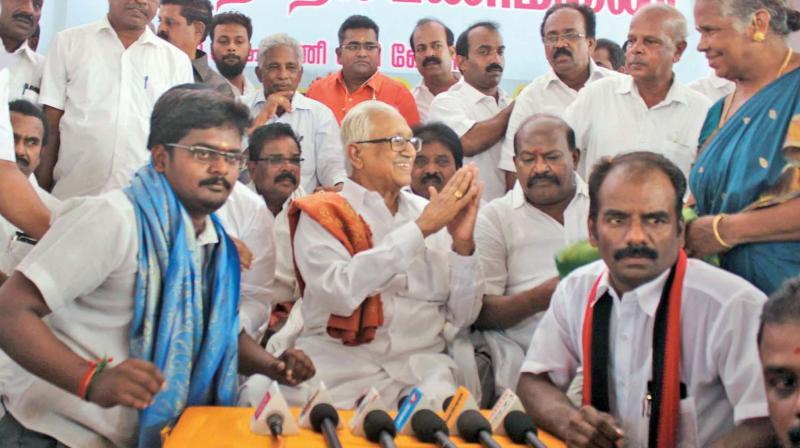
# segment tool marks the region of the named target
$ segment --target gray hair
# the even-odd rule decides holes
[[[652,12],[658,12],[666,16],[662,26],[665,28],[675,44],[686,42],[688,31],[687,21],[683,14],[676,8],[670,5],[661,3],[651,3],[639,9],[636,13],[636,15],[644,14]]]
[[[369,139],[373,130],[373,116],[378,113],[383,113],[394,114],[402,119],[402,117],[395,108],[383,102],[375,100],[369,100],[360,103],[351,109],[345,116],[341,126],[341,140],[345,152],[347,148],[352,143]],[[346,167],[348,176],[352,174],[352,167],[346,153],[345,155]]]
[[[770,29],[775,33],[782,36],[787,36],[793,31],[800,29],[800,13],[791,8],[786,0],[717,0],[723,15],[734,19],[740,30],[751,23],[755,14],[759,10],[766,10],[770,16]]]
[[[265,61],[266,53],[274,48],[281,46],[287,46],[294,51],[300,64],[304,63],[303,53],[303,49],[297,40],[286,34],[282,33],[269,35],[261,41],[259,45],[257,60],[258,66],[261,67]]]

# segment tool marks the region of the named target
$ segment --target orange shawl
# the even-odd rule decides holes
[[[316,221],[336,238],[347,250],[351,256],[373,247],[371,230],[364,220],[340,194],[331,192],[320,192],[294,200],[291,205],[288,214],[291,241],[294,241],[296,231],[301,211]],[[366,298],[358,308],[349,316],[330,315],[327,325],[327,332],[331,337],[342,340],[345,345],[354,346],[370,342],[374,339],[377,328],[383,325],[383,311],[380,295],[376,294]],[[295,270],[302,297],[305,289],[305,282],[295,262]]]

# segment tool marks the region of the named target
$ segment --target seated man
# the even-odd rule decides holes
[[[574,144],[574,134],[564,121],[552,115],[536,114],[521,124],[514,138],[516,174],[520,179],[509,193],[482,207],[476,227],[475,237],[486,282],[486,289],[481,312],[474,326],[482,330],[492,362],[497,394],[506,388],[515,389],[519,378],[519,371],[528,345],[558,283],[558,275],[554,258],[558,251],[571,244],[588,239],[586,224],[589,207],[587,184],[574,172],[580,155]]]
[[[761,325],[758,337],[759,348],[766,388],[770,417],[775,430],[783,448],[797,448],[800,444],[800,400],[797,393],[800,385],[800,277],[786,281],[782,289],[772,295],[764,306],[761,316]]]
[[[80,198],[63,205],[50,230],[18,267],[0,291],[0,347],[18,364],[11,379],[2,385],[7,414],[0,423],[0,441],[21,447],[34,440],[42,446],[159,446],[161,428],[173,424],[186,406],[235,404],[238,355],[241,373],[283,371],[287,362],[276,363],[247,336],[239,333],[239,259],[236,249],[213,212],[226,203],[242,164],[241,137],[250,120],[247,108],[215,92],[180,89],[165,93],[156,103],[150,123],[151,162],[139,170],[129,186],[94,198]],[[292,384],[314,373],[302,358],[294,363],[294,375],[282,378]]]
[[[437,192],[441,191],[444,186],[463,165],[463,148],[459,137],[453,130],[443,123],[431,123],[414,128],[414,136],[422,140],[422,148],[415,158],[410,188],[412,192],[426,199],[430,199],[429,187],[434,187]]]
[[[745,280],[696,259],[688,260],[682,249],[684,226],[681,212],[686,183],[680,169],[661,155],[636,151],[597,163],[589,180],[590,207],[588,224],[591,243],[598,246],[602,259],[575,271],[559,283],[544,317],[533,335],[517,390],[527,410],[541,428],[565,440],[569,446],[632,446],[685,447],[732,446],[753,447],[772,446],[763,378],[760,371],[756,343],[757,315],[766,297]],[[564,393],[577,372],[583,372],[583,408],[574,407]]]
[[[295,200],[289,214],[301,290],[304,327],[295,345],[309,354],[319,372],[310,387],[324,380],[337,407],[350,409],[371,386],[377,388],[386,404],[393,406],[416,385],[438,406],[456,390],[455,363],[444,352],[446,342],[442,332],[446,322],[458,327],[469,326],[479,314],[482,281],[472,236],[480,194],[476,169],[473,164],[458,171],[439,193],[433,193],[429,202],[402,189],[411,182],[411,171],[420,143],[395,108],[379,101],[366,101],[353,108],[343,121],[342,134],[350,175],[340,193],[319,193]],[[287,398],[297,405],[313,390],[309,387],[287,392]]]

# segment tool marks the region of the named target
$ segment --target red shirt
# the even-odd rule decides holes
[[[421,122],[414,98],[411,93],[403,84],[377,72],[363,85],[353,92],[349,93],[345,84],[340,70],[312,83],[305,96],[321,102],[330,108],[340,125],[348,111],[361,102],[374,99],[388,104],[396,108],[405,119],[410,127],[414,127]]]

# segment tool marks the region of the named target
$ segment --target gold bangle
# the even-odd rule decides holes
[[[729,215],[722,213],[717,215],[713,218],[712,225],[712,230],[715,237],[718,243],[722,246],[727,249],[732,249],[733,246],[724,241],[721,236],[718,227],[721,220]]]

